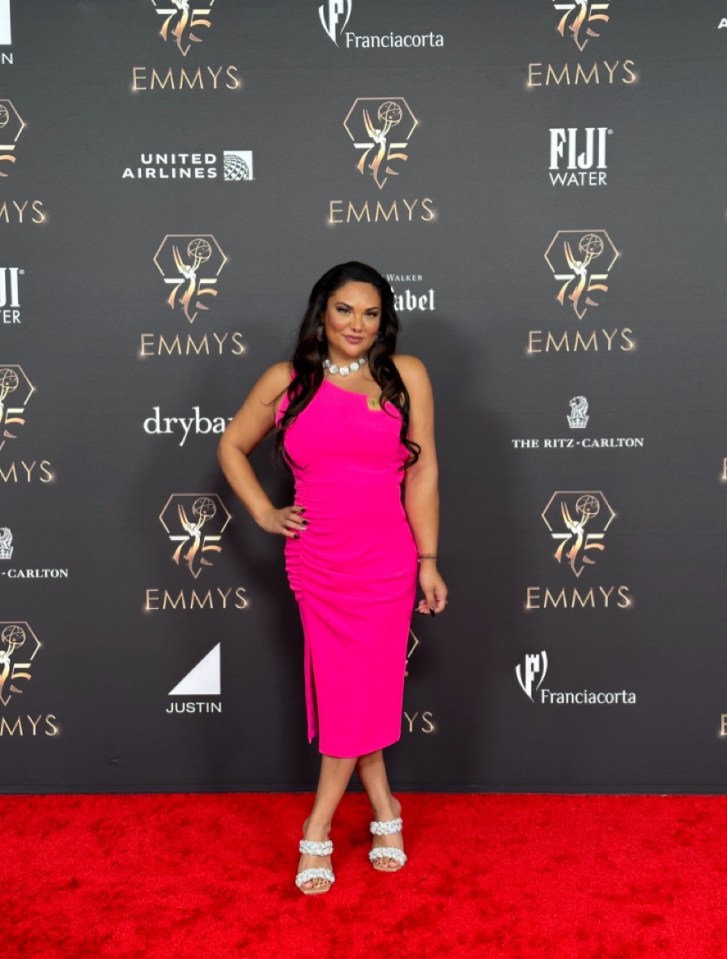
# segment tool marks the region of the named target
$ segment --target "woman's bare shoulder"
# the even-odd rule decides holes
[[[289,361],[281,361],[270,366],[261,376],[257,382],[256,387],[267,392],[271,390],[277,394],[283,390],[289,385],[291,378],[291,365]]]
[[[428,381],[428,376],[426,368],[424,364],[419,358],[412,355],[402,354],[396,354],[391,357],[407,387],[410,382],[416,383],[421,382]]]

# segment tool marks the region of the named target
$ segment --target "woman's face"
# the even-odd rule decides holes
[[[374,343],[381,323],[381,297],[375,286],[366,282],[350,281],[338,288],[329,298],[322,320],[328,344],[329,358],[336,364],[346,363],[365,355]]]

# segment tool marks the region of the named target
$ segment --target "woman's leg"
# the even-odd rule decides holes
[[[357,768],[360,780],[371,802],[374,820],[379,821],[389,821],[400,817],[401,804],[392,796],[389,785],[382,750],[359,757]],[[394,847],[403,849],[403,840],[401,832],[392,835],[374,836],[373,847]],[[384,858],[378,862],[382,867],[395,869],[399,865],[396,860]]]
[[[342,758],[322,755],[318,786],[313,806],[310,815],[303,825],[303,838],[315,841],[324,841],[328,839],[334,814],[345,791],[357,762],[357,758]],[[331,868],[330,857],[313,856],[305,854],[301,856],[298,872],[310,868]],[[314,879],[303,884],[303,888],[310,889],[327,885],[326,880]]]

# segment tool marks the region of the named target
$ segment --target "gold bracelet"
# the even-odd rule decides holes
[[[436,561],[438,557],[436,554],[419,554],[417,558],[417,562],[420,563],[424,559],[430,559]]]

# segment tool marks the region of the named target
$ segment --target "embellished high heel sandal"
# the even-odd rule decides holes
[[[407,861],[407,857],[403,850],[396,847],[378,846],[370,850],[368,855],[374,869],[384,872],[395,872],[402,868]],[[392,835],[402,832],[403,822],[401,818],[388,821],[372,821],[369,828],[371,833],[376,836]],[[383,865],[380,860],[394,860],[398,865],[388,867]]]
[[[327,893],[335,880],[334,872],[329,868],[310,868],[297,873],[295,880],[296,886],[305,894],[312,894]],[[333,851],[333,844],[331,840],[317,841],[301,839],[299,845],[299,852],[302,854],[318,856],[330,856]],[[303,884],[313,879],[324,879],[328,885],[321,887],[303,888]]]

